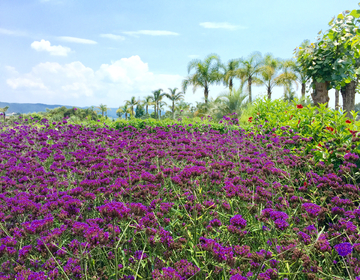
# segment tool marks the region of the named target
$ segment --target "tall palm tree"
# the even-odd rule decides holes
[[[262,55],[258,52],[254,52],[254,53],[250,55],[248,59],[241,59],[240,63],[240,67],[237,71],[236,69],[237,77],[238,77],[246,82],[248,87],[249,101],[251,104],[252,102],[252,91],[251,91],[253,80],[257,78],[260,74],[262,69],[263,63]]]
[[[137,102],[135,96],[132,96],[130,100],[125,100],[127,106],[128,105],[130,107],[131,111],[131,116],[134,116],[135,115],[134,106],[137,106],[138,104],[138,100]]]
[[[97,108],[101,111],[102,115],[102,117],[104,117],[104,113],[105,113],[107,117],[107,111],[110,110],[112,110],[106,106],[108,105],[101,104],[97,107],[95,108]]]
[[[276,79],[277,86],[278,85],[283,85],[284,87],[284,99],[289,101],[290,102],[292,101],[295,95],[295,92],[292,92],[292,85],[294,82],[296,86],[298,89],[298,82],[297,84],[298,77],[294,70],[296,66],[296,64],[293,60],[289,59],[290,60],[284,60],[280,62],[280,66],[283,71],[283,73],[279,75]]]
[[[200,87],[204,88],[204,93],[205,103],[209,102],[208,101],[209,91],[209,86],[214,83],[219,84],[223,75],[219,72],[220,66],[220,59],[217,55],[213,54],[205,58],[204,62],[198,59],[195,59],[189,62],[188,67],[188,74],[193,68],[196,72],[183,80],[182,85],[183,92],[185,93],[188,85],[193,85],[193,91],[195,94],[196,88]]]
[[[155,111],[155,117],[159,118],[158,117],[158,111],[159,103],[162,99],[162,97],[166,94],[161,92],[164,90],[160,89],[157,89],[159,90],[156,90],[152,92],[153,94],[153,99]]]
[[[146,115],[148,115],[148,107],[151,105],[153,105],[153,97],[149,95],[150,96],[146,96],[143,101],[143,105],[145,106],[146,111]]]
[[[254,80],[256,84],[260,85],[264,85],[266,88],[269,101],[271,98],[273,86],[278,85],[278,73],[281,68],[281,63],[280,59],[275,58],[270,54],[266,54],[263,61],[263,65],[260,69],[260,76]]]
[[[130,115],[131,109],[127,104],[123,105],[125,106],[119,107],[119,109],[117,109],[116,113],[119,117],[123,115],[121,114],[125,114],[125,120],[127,120],[127,116],[128,112]]]
[[[225,85],[229,87],[229,92],[232,93],[233,85],[233,79],[238,76],[236,71],[238,70],[240,63],[241,60],[239,59],[232,59],[228,61],[227,65],[223,65],[220,67],[224,70],[223,77],[223,81]]]
[[[183,93],[181,92],[176,92],[177,88],[171,89],[170,87],[169,89],[170,93],[165,93],[165,97],[167,97],[172,103],[171,110],[173,119],[175,119],[175,102],[183,100]]]
[[[158,113],[159,111],[158,119],[162,118],[161,117],[161,111],[163,110],[164,112],[165,108],[163,107],[167,105],[166,102],[162,101],[159,101],[158,106]]]

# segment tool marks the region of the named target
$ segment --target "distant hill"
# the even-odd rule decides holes
[[[67,108],[71,108],[75,107],[85,109],[90,107],[91,106],[81,107],[76,106],[60,105],[51,105],[39,103],[12,103],[0,102],[0,108],[4,107],[9,106],[9,108],[6,113],[9,114],[16,113],[25,114],[39,112],[46,112],[46,109],[52,109],[64,106]],[[107,113],[108,117],[117,118],[116,111],[119,108],[110,108],[110,109]],[[154,112],[152,111],[154,110],[149,108],[149,113],[150,113]]]

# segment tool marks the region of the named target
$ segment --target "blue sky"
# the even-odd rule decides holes
[[[85,106],[105,104],[111,107],[121,106],[133,96],[142,98],[161,88],[165,90],[176,87],[180,89],[182,80],[188,75],[187,66],[191,59],[198,58],[202,60],[211,53],[219,54],[222,63],[234,58],[246,57],[253,52],[270,53],[279,58],[292,58],[294,49],[305,39],[315,41],[318,31],[328,29],[328,24],[332,17],[343,11],[357,8],[357,1],[343,0],[304,0],[300,1],[278,0],[269,1],[265,0],[225,0],[221,1],[157,0],[148,1],[138,0],[1,0],[0,8],[0,101],[7,102],[60,104],[64,105]],[[186,102],[203,101],[203,91],[199,88],[194,95],[190,86],[185,95]],[[223,86],[210,86],[210,97],[215,97],[227,89]],[[255,96],[265,95],[265,88],[254,86],[252,90]],[[284,90],[279,87],[274,90],[273,98],[280,98]],[[334,108],[334,92],[330,91],[330,106]],[[296,91],[300,96],[300,88]],[[357,95],[356,103],[360,101]]]

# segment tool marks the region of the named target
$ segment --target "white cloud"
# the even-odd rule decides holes
[[[0,28],[0,34],[15,36],[25,36],[27,35],[23,32],[11,30],[3,28]]]
[[[125,40],[125,37],[119,35],[109,34],[100,34],[100,37],[108,38],[109,39],[121,41],[119,40]]]
[[[203,22],[199,25],[205,28],[211,28],[220,29],[218,28],[225,29],[233,30],[240,29],[247,29],[247,27],[235,25],[230,24],[226,22]]]
[[[141,30],[137,31],[129,31],[123,32],[123,33],[128,35],[137,37],[139,35],[144,35],[159,36],[163,36],[174,35],[176,36],[180,34],[178,33],[169,31],[157,30]]]
[[[33,79],[23,78],[16,78],[12,79],[8,79],[7,82],[7,83],[11,88],[16,89],[26,88],[27,89],[36,89],[47,90],[46,86],[44,85],[40,79],[37,79],[37,81],[31,80]]]
[[[67,55],[71,50],[70,48],[61,46],[62,45],[54,46],[55,45],[52,46],[50,42],[42,39],[41,41],[34,41],[31,45],[31,47],[37,51],[46,51],[50,53],[50,55],[59,56],[67,56]]]
[[[30,73],[20,74],[8,72],[9,78],[6,80],[8,88],[6,89],[13,98],[12,102],[27,102],[34,103],[39,102],[49,104],[57,104],[83,106],[97,105],[101,103],[107,104],[110,107],[117,107],[121,105],[132,96],[141,97],[147,96],[153,91],[160,88],[166,91],[169,87],[172,88],[176,87],[180,88],[183,77],[179,75],[161,74],[155,74],[150,72],[148,64],[142,61],[139,56],[130,56],[107,64],[103,64],[97,69],[93,69],[85,66],[78,61],[67,64],[61,64],[53,62],[40,63],[31,69]]]
[[[62,41],[75,43],[88,44],[97,44],[97,42],[92,40],[79,38],[75,37],[61,36],[56,38],[58,38],[58,39]]]
[[[6,66],[4,67],[6,72],[9,74],[14,76],[19,74],[18,71],[16,71],[15,67],[11,66]]]

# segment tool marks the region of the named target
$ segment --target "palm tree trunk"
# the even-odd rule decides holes
[[[230,77],[229,84],[230,96],[231,96],[233,85],[232,77],[231,79]]]
[[[125,111],[125,118],[127,121],[127,113]]]
[[[271,96],[272,94],[270,84],[269,86],[268,84],[267,89],[268,100],[271,100]]]
[[[157,112],[157,107],[155,102],[154,109],[154,116],[156,120]]]
[[[249,95],[249,99],[250,105],[252,103],[252,99],[251,88],[252,80],[251,76],[248,80],[248,87]]]
[[[345,86],[341,88],[341,92],[343,100],[343,111],[346,112],[346,117],[351,119],[353,118],[350,112],[353,110],[355,110],[355,97],[357,82],[353,80]]]
[[[209,91],[207,86],[206,84],[204,90],[205,104],[209,103],[208,102],[208,97]]]
[[[339,90],[336,89],[335,92],[335,110],[338,111],[339,111],[339,106],[340,108],[339,103]]]
[[[305,97],[305,93],[306,85],[307,84],[303,83],[301,85],[301,97],[304,101]]]
[[[146,115],[148,115],[148,105],[146,105]]]
[[[175,119],[174,105],[174,101],[172,101],[172,111],[173,119]]]

